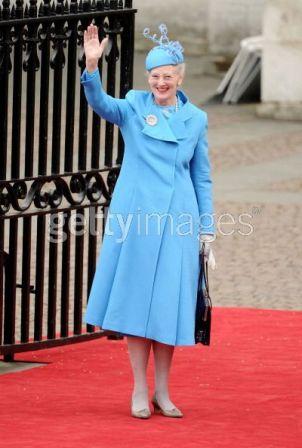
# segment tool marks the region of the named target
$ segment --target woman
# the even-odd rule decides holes
[[[150,92],[134,90],[128,92],[125,99],[116,99],[106,94],[102,87],[98,67],[98,60],[108,44],[108,37],[99,42],[97,26],[90,25],[84,33],[84,47],[86,58],[86,68],[81,78],[87,100],[96,113],[106,120],[119,126],[125,142],[124,158],[109,208],[101,250],[90,294],[85,318],[86,322],[104,329],[116,331],[126,335],[134,382],[131,405],[131,415],[140,418],[150,418],[146,374],[151,345],[153,346],[155,366],[155,391],[152,401],[154,408],[166,416],[182,417],[182,413],[170,400],[168,388],[168,377],[175,345],[195,345],[194,333],[196,298],[199,267],[199,236],[202,243],[214,239],[215,231],[213,220],[212,187],[208,154],[206,113],[191,104],[184,92],[178,89],[183,80],[184,72],[183,50],[178,42],[169,41],[166,26],[160,25],[161,38],[151,37],[146,29],[144,34],[156,43],[145,59]],[[207,242],[207,252],[212,255]]]

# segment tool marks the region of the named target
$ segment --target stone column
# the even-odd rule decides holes
[[[302,120],[302,83],[301,79],[302,69],[302,0],[268,0],[263,19],[264,49],[263,47],[261,94],[262,103],[257,109],[258,115],[265,117],[271,117],[279,119],[295,119]]]

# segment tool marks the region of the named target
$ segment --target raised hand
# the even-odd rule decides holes
[[[97,68],[98,60],[102,55],[108,44],[108,37],[104,38],[100,44],[98,34],[98,28],[94,25],[90,24],[84,32],[84,50],[86,58],[86,66],[88,71],[93,71]]]

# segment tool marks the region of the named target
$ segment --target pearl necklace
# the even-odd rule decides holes
[[[176,95],[176,101],[175,108],[175,112],[178,112],[179,108],[179,102],[178,95]]]
[[[154,99],[153,102],[153,103],[163,108],[163,112],[168,113],[169,113],[169,112],[168,108],[172,106],[167,105],[169,106],[162,106],[156,103]],[[175,106],[175,112],[176,114],[179,110],[179,102],[178,95],[176,95],[176,102],[174,108]]]

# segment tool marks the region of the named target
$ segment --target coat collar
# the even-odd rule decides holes
[[[188,136],[188,132],[186,128],[185,122],[191,118],[194,113],[194,110],[188,98],[182,90],[178,90],[178,94],[182,100],[183,104],[177,113],[174,113],[169,120],[166,119],[154,102],[154,97],[151,92],[139,91],[129,91],[125,98],[130,102],[131,106],[135,109],[136,113],[142,117],[144,125],[142,131],[145,135],[160,140],[177,143],[178,141],[187,137]],[[155,115],[157,119],[157,123],[153,126],[147,123],[147,118],[150,115]]]

